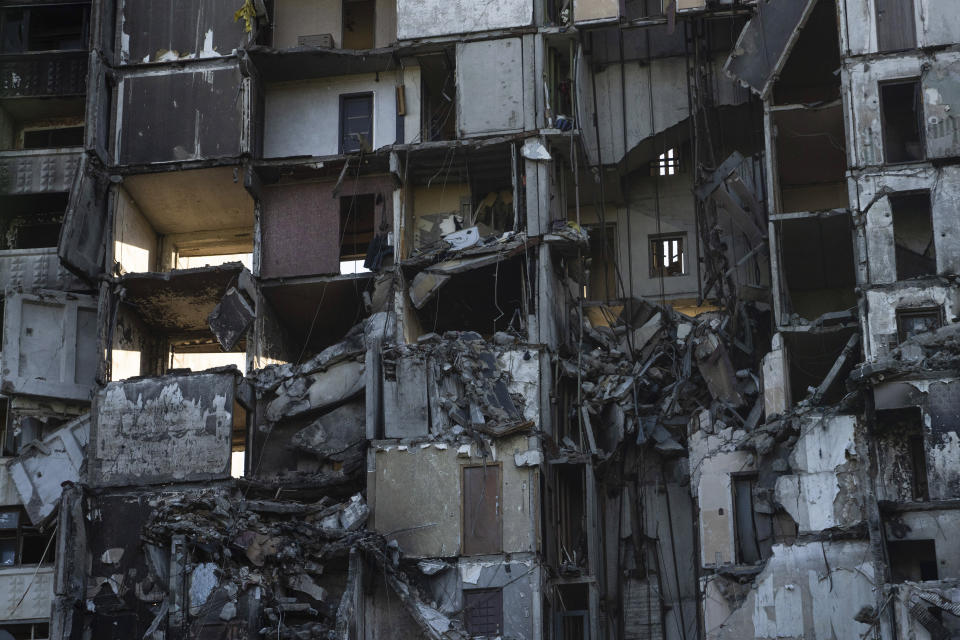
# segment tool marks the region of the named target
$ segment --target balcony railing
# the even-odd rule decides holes
[[[69,191],[81,158],[82,148],[69,148],[9,151],[0,151],[0,195],[10,195],[59,192]]]
[[[82,51],[59,51],[0,55],[0,98],[37,97],[82,95],[86,92],[86,82],[88,59],[88,52]]]

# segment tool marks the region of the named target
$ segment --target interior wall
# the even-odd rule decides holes
[[[664,295],[671,297],[695,297],[698,291],[697,276],[695,205],[692,193],[692,175],[687,173],[655,178],[643,175],[643,169],[629,178],[629,214],[624,204],[606,205],[606,222],[616,224],[616,258],[625,288],[630,289],[631,263],[632,259],[632,296],[660,297],[661,278],[650,276],[650,236],[680,232],[685,233],[684,248],[686,255],[686,275],[662,277]],[[592,206],[581,206],[581,223],[595,225],[600,223],[600,212]]]
[[[383,196],[383,205],[376,205],[376,216],[382,215],[388,228],[393,228],[393,179],[389,176],[365,176],[360,178],[344,180],[338,198],[331,197],[335,181],[292,183],[268,187],[263,190],[261,221],[261,276],[265,278],[289,277],[340,273],[340,198],[356,195],[373,194]],[[378,216],[374,223],[378,229],[381,221]]]
[[[342,47],[342,0],[276,0],[274,11],[274,33],[273,47],[279,49],[296,47],[298,36],[305,35],[329,34],[333,36],[334,47],[338,48]],[[375,48],[386,47],[397,40],[396,7],[395,0],[377,0],[375,7]]]
[[[122,270],[127,273],[150,272],[156,268],[157,258],[158,236],[135,202],[122,187],[116,190],[114,225],[114,261],[119,263]]]
[[[271,84],[266,88],[264,143],[264,157],[311,156],[329,156],[339,154],[339,116],[341,95],[369,92],[373,93],[373,138],[372,145],[374,149],[397,142],[396,87],[396,74],[362,74],[351,76],[341,76],[301,82]],[[419,67],[408,67],[402,72],[406,93],[406,114],[403,118],[404,136],[400,142],[411,143],[418,139],[420,131],[420,117],[419,96],[420,78]]]
[[[415,186],[412,190],[414,222],[414,246],[418,247],[435,241],[441,236],[456,230],[452,215],[459,215],[461,210],[461,198],[470,198],[471,192],[468,184],[464,183],[435,183],[430,187],[423,185]]]

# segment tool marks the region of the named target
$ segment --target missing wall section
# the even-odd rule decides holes
[[[856,306],[853,237],[849,214],[839,214],[781,221],[777,222],[780,240],[781,276],[784,280],[786,293],[783,307],[786,318],[780,318],[781,324],[787,324],[804,319],[811,322],[826,313],[851,309]]]

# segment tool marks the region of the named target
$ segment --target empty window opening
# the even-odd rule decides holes
[[[472,589],[463,591],[464,624],[468,634],[472,637],[480,636],[495,637],[503,634],[503,612],[502,591],[498,589]]]
[[[898,338],[900,343],[916,335],[939,329],[942,325],[942,311],[940,307],[927,307],[923,308],[898,309],[896,313]]]
[[[363,266],[372,240],[375,234],[376,212],[378,208],[378,202],[382,202],[382,194],[363,194],[340,198],[340,227],[341,231],[340,254],[340,274],[357,273],[370,271]]]
[[[29,565],[52,564],[54,560],[55,544],[53,544],[52,533],[43,533],[31,524],[25,511],[21,508],[8,508],[0,510],[0,568],[5,568]]]
[[[362,151],[370,151],[373,147],[373,93],[349,95],[340,96],[340,153],[352,153]]]
[[[49,637],[49,623],[28,623],[0,623],[0,631],[6,632],[15,640],[47,640]]]
[[[897,279],[902,280],[919,276],[936,274],[937,269],[930,195],[928,191],[891,195],[889,199],[893,218]]]
[[[587,544],[584,475],[582,465],[557,465],[556,477],[557,551],[557,563],[565,575],[575,574],[586,565]]]
[[[680,170],[679,155],[675,148],[671,148],[660,154],[656,163],[654,175],[663,176],[672,176],[678,174]]]
[[[9,8],[0,12],[0,53],[18,53],[28,51],[72,50],[86,49],[87,43],[89,12],[89,3],[22,8]]]
[[[618,293],[616,273],[616,225],[609,224],[604,226],[596,225],[587,228],[590,244],[590,257],[588,278],[585,286],[584,297],[589,300],[602,301],[609,301],[617,298]]]
[[[62,222],[68,199],[68,194],[64,193],[22,195],[0,197],[0,250],[51,248],[57,246]]]
[[[849,310],[856,307],[853,237],[850,216],[845,214],[777,221],[780,255],[782,291],[783,315],[780,324],[794,323],[794,314],[811,322],[826,313]]]
[[[686,232],[677,234],[663,234],[650,236],[650,278],[679,276],[687,274],[687,261],[685,248],[686,242]]]
[[[890,566],[892,581],[898,583],[909,581],[933,581],[938,580],[938,571],[935,540],[930,539],[925,540],[894,540],[886,542]]]
[[[923,160],[925,156],[922,121],[923,113],[921,98],[921,87],[919,79],[903,82],[883,83],[879,85],[881,108],[885,159],[887,163],[899,163]]]
[[[585,584],[562,584],[557,586],[557,612],[555,618],[555,637],[559,640],[589,640],[589,586]]]
[[[375,45],[375,0],[343,0],[342,9],[343,22],[342,41],[342,48],[358,50],[363,49],[372,49]]]
[[[463,466],[462,477],[462,489],[463,555],[470,555],[499,553],[501,549],[501,532],[502,528],[500,465],[489,464],[482,466]]]
[[[878,51],[883,52],[916,48],[916,32],[914,8],[914,0],[875,0]]]
[[[75,147],[83,146],[84,140],[84,126],[79,126],[30,130],[24,132],[23,149],[39,149],[52,148]]]
[[[418,57],[421,74],[421,116],[422,140],[427,141],[448,140],[456,138],[456,110],[455,57],[446,52]]]

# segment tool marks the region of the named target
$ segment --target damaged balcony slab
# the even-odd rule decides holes
[[[32,522],[38,525],[46,521],[55,511],[60,501],[62,484],[66,482],[76,483],[80,481],[81,471],[85,461],[85,452],[90,436],[90,415],[86,414],[64,425],[43,439],[27,444],[21,451],[20,455],[7,463],[8,469],[24,506]]]
[[[230,478],[231,441],[236,411],[245,411],[237,404],[245,395],[238,391],[239,373],[232,367],[191,374],[179,374],[109,383],[97,393],[93,403],[90,452],[88,462],[88,481],[91,487],[110,487],[217,480]]]
[[[328,49],[304,46],[287,49],[278,49],[257,45],[245,48],[245,53],[258,71],[272,83],[315,79],[324,77],[383,72],[396,66],[399,60],[398,50],[392,47],[357,51],[342,49]]]
[[[162,273],[155,272],[127,274],[119,279],[123,301],[135,308],[143,321],[152,327],[170,334],[194,334],[209,335],[210,327],[208,318],[227,292],[230,285],[236,282],[245,268],[237,262],[217,266],[178,270]]]

